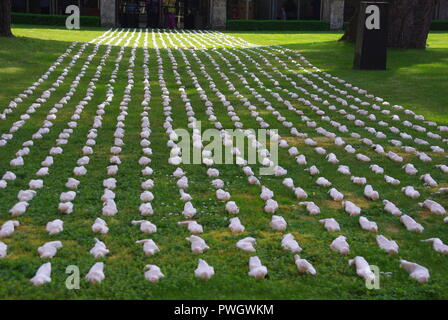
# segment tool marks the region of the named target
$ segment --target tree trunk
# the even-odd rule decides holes
[[[425,49],[426,43],[431,23],[435,5],[435,0],[389,0],[390,5],[389,10],[389,19],[388,42],[388,47],[414,48]],[[360,0],[353,0],[348,4],[356,7],[355,13],[350,20],[341,41],[348,41],[353,42],[356,38],[357,26],[359,11],[359,6]]]
[[[426,48],[426,43],[434,11],[435,4],[435,0],[395,0],[390,8],[389,31],[388,42],[389,46],[398,47],[415,48],[422,49]]]
[[[10,37],[14,37],[11,31],[11,0],[0,0],[0,36]]]
[[[355,42],[356,40],[357,28],[359,12],[360,5],[360,1],[358,0],[350,0],[352,1],[347,1],[347,6],[348,6],[352,7],[349,9],[353,10],[353,14],[346,25],[345,31],[344,34],[340,40],[340,41]]]

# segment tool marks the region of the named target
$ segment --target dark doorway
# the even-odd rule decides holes
[[[300,15],[299,19],[302,20],[320,20],[321,18],[321,0],[301,0],[300,3]]]
[[[147,14],[147,26],[150,28],[157,28],[159,27],[160,7],[160,0],[149,0],[146,2],[147,6],[146,8]]]
[[[117,13],[118,24],[123,27],[139,27],[158,28],[181,29],[202,29],[207,28],[209,21],[209,0],[128,0],[117,0],[118,15]],[[134,2],[138,8],[135,10]],[[134,12],[137,16],[131,16]]]

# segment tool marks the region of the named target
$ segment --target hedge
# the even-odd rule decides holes
[[[328,31],[330,28],[329,23],[324,21],[310,20],[227,20],[227,30],[234,31]]]
[[[227,30],[232,31],[325,31],[329,30],[329,23],[324,21],[308,20],[227,20]],[[433,20],[431,26],[431,31],[448,31],[448,20]],[[346,26],[347,22],[343,24]]]
[[[434,31],[448,31],[448,20],[434,20],[433,22],[432,20],[431,29],[429,30]]]
[[[67,15],[55,15],[39,14],[17,13],[12,13],[12,24],[25,24],[40,25],[61,26],[65,26]],[[80,27],[96,27],[100,26],[100,17],[82,16],[80,18]]]

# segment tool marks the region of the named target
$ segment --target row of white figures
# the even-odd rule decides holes
[[[42,139],[44,134],[48,134],[53,126],[53,122],[56,118],[57,112],[67,104],[76,90],[80,80],[84,76],[88,66],[98,51],[98,47],[95,47],[94,52],[87,59],[80,72],[70,87],[69,91],[66,94],[49,112],[46,119],[43,123],[42,127],[33,135],[31,140],[25,141],[22,146],[24,147],[16,152],[16,157],[10,161],[10,166],[23,166],[25,163],[23,157],[30,154],[32,145],[34,147],[34,140]],[[56,141],[57,146],[51,148],[49,156],[41,163],[42,167],[36,172],[36,176],[43,176],[48,175],[50,166],[54,164],[53,155],[61,154],[63,150],[58,146],[67,143],[68,138],[73,131],[73,128],[76,127],[76,119],[68,123],[69,127],[63,130],[59,135],[59,137]],[[6,179],[2,179],[0,185],[5,189],[7,186],[6,180],[15,180],[15,176],[11,179]],[[81,112],[84,106],[79,106],[72,117],[77,115],[77,111]],[[11,175],[11,172],[7,172],[3,177],[6,178],[7,174]],[[85,99],[89,98],[87,93]]]
[[[220,179],[213,179],[212,184],[216,189],[216,196],[218,200],[222,201],[226,201],[226,211],[232,214],[236,214],[239,213],[239,209],[237,205],[234,201],[230,201],[230,193],[223,190],[224,186],[224,182]],[[185,103],[186,112],[189,117],[189,126],[195,131],[196,124],[195,123],[194,112],[186,93],[183,87],[179,88],[182,98]],[[205,165],[211,165],[214,161],[210,159],[211,153],[203,150],[202,154],[204,158],[203,160]],[[207,173],[208,177],[213,178],[217,178],[219,175],[219,170],[212,168],[208,168]],[[212,119],[217,119],[213,114],[214,113],[212,103],[206,100],[205,105],[207,106],[209,114]],[[200,89],[200,86],[198,82],[196,77],[189,67],[187,62],[187,68],[192,78],[197,89]],[[170,57],[173,66],[178,65],[173,55],[169,52]],[[193,143],[198,145],[198,147],[202,148],[202,141],[199,139]],[[233,225],[235,229],[241,229],[242,226],[238,225],[236,219]],[[173,70],[176,72],[176,77],[178,84],[182,83],[178,74],[177,70]],[[195,132],[193,132],[193,138],[196,138]],[[207,99],[207,97],[203,95],[203,99]]]
[[[397,179],[394,179],[390,177],[386,176],[385,179],[386,181],[391,183],[393,184],[397,184]]]
[[[319,179],[318,180],[318,185],[320,182],[325,185],[329,185],[330,184],[325,178],[321,178]],[[304,193],[303,191],[302,194]]]
[[[386,175],[385,176],[385,181],[394,185],[399,184],[399,180],[393,178]],[[384,170],[380,167],[376,165],[372,165],[371,168],[375,173],[384,173]],[[360,157],[359,155],[360,160],[368,160],[365,156],[361,155]],[[330,158],[332,157],[328,157],[330,162],[332,161],[331,159],[334,159],[333,163],[334,162],[337,160],[334,157]],[[389,151],[388,156],[390,156],[397,155],[392,152],[390,152]],[[345,143],[340,144],[336,141],[338,141],[336,137],[335,142],[335,143],[339,145],[343,145]],[[348,174],[348,173],[341,170],[337,170],[340,171],[342,173]],[[377,148],[382,146],[377,145]],[[321,129],[322,128],[317,128],[319,129]],[[332,154],[328,155],[330,156]],[[315,130],[318,131],[317,129]]]
[[[110,159],[110,164],[107,168],[107,176],[115,176],[118,172],[121,162],[120,155],[124,144],[123,140],[125,135],[125,121],[128,114],[128,105],[131,100],[131,95],[134,84],[134,76],[133,69],[135,65],[136,51],[141,35],[141,31],[136,35],[135,29],[122,47],[124,54],[124,48],[128,46],[131,41],[135,38],[128,64],[127,75],[127,85],[125,88],[122,101],[120,103],[120,112],[116,119],[116,129],[114,133],[114,144],[110,149],[111,156]],[[103,203],[102,214],[107,217],[117,215],[118,209],[115,200],[115,190],[117,186],[117,182],[116,178],[110,177],[103,180],[103,186],[105,189],[102,199]],[[110,252],[105,243],[96,238],[94,247],[89,251],[96,259],[106,256]],[[108,232],[107,222],[98,217],[92,227],[92,231],[96,231],[103,234]],[[91,281],[96,282],[94,275]]]
[[[313,66],[302,56],[297,52],[286,48],[282,48],[277,50],[273,49],[273,46],[268,48],[253,48],[256,50],[266,53],[270,50],[273,50],[285,55],[297,67],[298,62],[294,61],[291,54],[285,54],[283,50],[293,54],[297,55],[311,67],[312,67],[314,74],[302,67],[300,67],[304,72],[309,74],[323,82],[326,85],[335,90],[340,94],[346,95],[348,97],[363,105],[370,105],[370,104],[352,96],[349,96],[345,91],[337,89],[326,80],[325,80],[316,73],[322,72]],[[345,84],[345,87],[350,88],[364,95],[369,98],[375,98],[375,102],[382,102],[383,106],[389,106],[389,104],[382,99],[368,94],[365,90],[357,88],[352,85],[347,83],[343,80],[332,76],[327,73],[323,74],[329,79],[331,78],[339,83]],[[416,120],[424,121],[424,117],[415,115],[412,111],[408,110],[404,110],[406,114],[414,115]],[[268,53],[279,61],[281,61],[276,54]],[[427,125],[436,126],[435,122],[426,122]],[[403,108],[399,106],[394,106],[394,109],[398,110],[402,110]],[[380,106],[376,106],[375,110],[380,110]],[[444,131],[442,127],[439,127],[440,131]],[[286,65],[282,62],[284,67],[287,69]],[[253,50],[246,50],[251,52]],[[421,125],[417,127],[422,128]],[[218,38],[222,40],[222,37]]]
[[[368,221],[362,220],[366,218],[362,218],[360,222],[365,225],[366,225],[365,227],[366,229],[375,231],[377,229],[376,224],[373,223],[367,220]],[[369,196],[373,198],[374,199],[378,198],[378,194],[370,187],[372,186],[368,186],[367,188],[366,186],[366,196]],[[359,207],[358,209],[354,204],[352,204],[355,209],[355,211],[360,211]]]
[[[31,104],[25,112],[19,116],[20,120],[13,123],[9,130],[9,133],[4,133],[1,135],[0,146],[6,145],[13,137],[15,132],[16,132],[30,119],[32,114],[36,112],[51,96],[64,81],[69,72],[76,63],[80,59],[88,45],[87,43],[83,43],[78,51],[72,58],[68,66],[69,67],[65,67],[57,79],[52,85],[52,86],[43,92],[40,97],[35,100],[35,103]],[[7,112],[12,112],[13,106],[14,108],[18,105],[16,101],[12,101],[9,108],[6,109]],[[34,90],[36,86],[32,85],[29,89]],[[21,98],[16,99],[19,103],[23,100]],[[47,76],[43,75],[42,82]]]
[[[239,119],[240,118],[231,115],[234,114],[232,105],[224,100],[225,96],[221,94],[216,89],[216,95],[220,97],[223,102],[224,106],[228,109],[230,117],[232,116],[232,120],[237,128],[242,126],[242,124],[240,125]],[[262,197],[266,201],[265,210],[266,212],[273,213],[279,208],[277,202],[270,197],[263,194]],[[252,170],[248,167],[244,167],[243,171],[248,177],[249,183],[254,184],[260,184],[258,179],[254,175]],[[211,117],[211,121],[215,122],[215,126],[219,128],[216,124],[216,118],[213,114],[213,108],[211,102],[207,107],[207,101],[206,103],[207,109]],[[240,210],[234,210],[236,205],[232,202],[228,202],[226,205],[226,209],[232,213]],[[188,68],[197,89],[200,90],[200,86],[198,82],[197,83],[197,78],[191,70],[192,69]],[[226,133],[227,132],[223,131],[224,138],[222,143],[226,144]],[[214,180],[212,183],[219,186],[220,181]],[[220,192],[224,196],[228,195],[224,192],[217,191],[218,196]],[[240,165],[245,165],[245,159],[240,159],[242,160]],[[233,148],[233,152],[238,153],[237,148]],[[205,95],[202,99],[208,99]],[[205,70],[201,70],[201,72],[205,73]],[[206,77],[210,77],[207,74]],[[255,143],[257,141],[253,139]],[[186,59],[185,56],[184,54],[184,59]]]
[[[386,176],[385,178],[387,181],[389,177],[389,180],[392,180],[391,184],[395,184],[396,179],[394,179],[390,177]],[[375,165],[373,165],[371,166],[372,170],[381,170],[381,168]],[[366,189],[367,192],[372,193],[375,198],[376,198],[376,193],[372,190],[367,191]],[[366,194],[367,196],[369,195],[367,194]]]
[[[373,198],[372,200],[379,198],[378,197],[377,191],[376,193],[371,186],[366,186],[365,193],[366,197]],[[427,174],[422,176],[422,179],[424,179],[428,182],[426,183],[432,185],[437,185],[436,183],[429,174]],[[393,184],[397,184],[398,180],[393,178],[386,175],[385,174],[385,178],[386,182]],[[382,168],[376,165],[372,165],[371,168],[374,172],[378,172],[383,173],[384,171]],[[327,181],[322,181],[322,178],[321,180],[322,184],[327,185],[328,185]],[[318,178],[318,182],[319,184],[319,180]]]
[[[111,156],[109,160],[110,164],[107,169],[107,173],[109,176],[113,176],[117,174],[121,163],[120,155],[124,144],[123,140],[125,135],[125,121],[128,114],[128,105],[131,100],[131,95],[134,84],[134,76],[133,69],[135,65],[136,46],[138,45],[141,34],[141,30],[137,35],[135,29],[122,47],[126,48],[135,36],[134,44],[128,63],[129,67],[127,70],[127,84],[125,88],[122,100],[119,107],[120,111],[119,115],[117,116],[114,135],[114,144],[110,149]],[[111,177],[103,180],[103,187],[105,188],[105,192],[102,198],[103,202],[102,214],[105,216],[114,216],[119,212],[115,200],[115,194],[113,190],[115,190],[117,182],[116,178]]]
[[[77,166],[73,168],[73,173],[78,179],[72,177],[67,179],[66,188],[70,189],[69,193],[74,193],[76,189],[78,189],[80,182],[79,178],[87,174],[86,166],[90,163],[90,158],[94,152],[93,148],[96,144],[96,139],[98,135],[98,129],[102,127],[102,122],[105,112],[105,108],[109,105],[113,98],[113,88],[109,88],[105,101],[97,106],[96,116],[94,118],[92,126],[87,135],[85,144],[82,150],[83,156],[77,160]],[[70,201],[63,201],[63,194],[68,194],[63,192],[61,195],[61,202],[59,205],[59,211],[62,213],[69,214],[73,212],[73,203],[71,202],[74,198]],[[109,45],[105,54],[102,59],[98,68],[98,71],[94,80],[97,81],[102,72],[102,68],[106,63],[106,61],[112,49],[112,45]],[[111,84],[118,71],[118,64],[121,60],[124,53],[124,48],[119,51],[116,67],[112,72],[108,83]],[[114,197],[112,190],[110,193],[106,192],[103,196],[104,199]],[[112,184],[114,182],[109,180],[108,184]],[[127,34],[123,35],[127,37]]]
[[[375,191],[371,190],[369,191],[373,191],[373,192]]]
[[[153,152],[145,153],[145,150],[149,150],[150,142],[148,139],[151,133],[150,124],[147,111],[150,110],[149,104],[150,98],[147,63],[148,59],[147,44],[147,35],[145,35],[144,45],[145,73],[145,96],[142,103],[143,109],[141,124],[142,129],[141,134],[142,139],[140,144],[145,155],[149,155]],[[163,66],[159,51],[153,34],[153,42],[157,57],[159,78],[159,82],[162,92],[165,119],[164,126],[168,135],[174,132],[171,122],[171,111],[169,93],[163,78]],[[148,178],[142,185],[143,192],[140,197],[142,203],[139,208],[141,215],[153,215],[153,210],[151,203],[154,197],[150,191],[154,184],[152,180]],[[137,244],[143,244],[143,250],[146,256],[152,256],[161,250],[152,239],[142,239],[135,242]],[[157,266],[147,266],[148,271],[145,274],[145,278],[152,282],[157,282],[160,278],[165,277]],[[157,231],[157,227],[149,221],[141,220],[134,220],[131,224],[139,225],[142,232],[150,234]],[[145,167],[141,172],[145,176],[151,175],[154,171],[149,167]],[[173,174],[177,177],[184,177],[184,172],[179,167],[178,170]],[[147,161],[139,161],[139,164],[143,166],[150,163],[150,159],[145,157]],[[172,144],[167,145],[174,148],[174,142],[171,139]],[[188,187],[188,179],[185,184],[183,187]]]
[[[37,271],[34,277],[30,279],[31,283],[36,286],[40,286],[46,283],[51,282],[51,277],[52,267],[50,261],[40,266]],[[102,281],[105,279],[104,268],[104,262],[96,262],[90,269],[85,278],[92,283],[97,283]]]
[[[61,109],[65,106],[77,90],[81,80],[84,76],[88,67],[97,53],[100,45],[96,44],[94,49],[91,55],[88,56],[82,68],[80,73],[76,76],[67,93],[48,113],[42,127],[36,133],[32,135],[32,140],[27,141],[23,144],[24,148],[19,150],[16,154],[17,158],[11,161],[11,166],[24,165],[23,156],[30,154],[30,147],[34,145],[33,140],[42,139],[44,135],[49,133],[58,112]],[[68,139],[77,126],[76,121],[79,120],[81,114],[86,104],[90,101],[94,94],[94,89],[96,89],[94,83],[97,82],[102,71],[102,65],[104,65],[111,49],[103,55],[102,61],[94,76],[89,83],[89,87],[86,91],[86,96],[78,105],[68,124],[68,128],[64,129],[59,135],[56,141],[56,147],[53,147],[50,151],[50,155],[42,163],[42,168],[35,175],[42,176],[48,175],[48,169],[53,163],[52,155],[62,154],[63,150],[59,146],[68,144]],[[59,81],[63,81],[63,79],[59,79]],[[114,38],[119,36],[117,34]]]
[[[200,253],[208,247],[202,239],[196,236],[188,237],[192,243],[192,251]],[[255,251],[253,246],[256,241],[254,238],[248,237],[237,242],[237,247],[247,251]],[[199,266],[197,272],[198,277],[202,273],[202,277],[209,278],[214,272],[212,268],[204,261],[200,260]],[[299,248],[301,249],[290,233],[289,235],[285,236],[282,243],[285,247],[294,249]],[[270,200],[273,196],[273,192],[262,185],[262,192],[260,196],[264,201]],[[274,216],[270,226],[279,226],[283,229],[286,223],[282,217]],[[221,200],[229,200],[229,194],[221,189],[217,189],[217,198]],[[234,218],[231,222],[237,230],[241,230],[240,225],[239,227],[240,222],[238,218]],[[250,273],[257,277],[261,277],[260,272],[255,270],[252,265]],[[252,176],[253,172],[249,167],[245,167],[244,171],[248,176]],[[209,169],[207,173],[211,177],[217,177],[216,171]],[[222,187],[219,181],[214,180],[212,183],[216,187]],[[203,269],[205,271],[199,271],[199,269]],[[206,269],[210,272],[205,272]]]
[[[327,185],[329,184],[327,180],[324,178],[320,178],[320,180],[318,178],[318,185],[320,181],[321,183],[322,181],[322,184]],[[291,188],[291,181],[288,181],[284,184],[290,186]],[[262,195],[262,198],[266,197],[263,193]],[[299,192],[303,194],[305,192]],[[301,191],[303,190],[298,190]],[[268,199],[263,199],[266,200]]]
[[[139,160],[139,165],[144,167],[141,171],[142,175],[146,177],[153,173],[153,169],[148,166],[151,162],[152,149],[150,147],[151,144],[149,140],[152,132],[151,130],[150,121],[148,117],[148,111],[151,109],[149,105],[151,99],[151,95],[149,79],[149,69],[147,65],[149,61],[148,44],[148,32],[145,33],[143,48],[144,54],[144,61],[143,65],[144,73],[144,98],[141,104],[143,108],[143,112],[141,114],[141,126],[140,139],[141,137],[140,145],[142,149],[143,156]],[[153,214],[154,212],[151,202],[154,197],[150,191],[154,186],[154,181],[151,179],[146,179],[141,185],[143,192],[140,197],[142,202],[139,208],[140,214],[144,216]]]
[[[176,82],[180,86],[179,91],[182,99],[185,104],[185,111],[188,118],[188,124],[187,126],[193,130],[193,146],[202,151],[202,139],[196,127],[196,120],[194,111],[187,94],[182,84],[175,59],[170,50],[167,49]],[[188,179],[183,170],[178,167],[173,173],[174,177],[179,178],[176,184],[179,189],[180,197],[181,201],[185,202],[184,206],[183,215],[187,218],[191,218],[197,213],[191,202],[192,196],[185,191],[188,187]],[[196,221],[191,220],[177,222],[180,225],[186,225],[192,235],[185,239],[191,243],[191,249],[194,254],[199,254],[208,249],[209,247],[204,240],[195,234],[202,233],[203,231],[203,226]],[[225,201],[230,199],[230,194],[221,189],[216,190],[217,199],[220,200]],[[206,173],[210,178],[219,176],[219,171],[213,168],[209,168]],[[219,179],[214,179],[215,182],[219,180],[220,184],[213,184],[216,188],[222,188],[224,185],[223,181]],[[172,156],[180,156],[181,154],[173,151],[179,150],[176,146],[176,150],[172,148]],[[206,152],[202,152],[203,158],[210,158],[211,154],[207,154]],[[176,134],[171,134],[169,138],[175,138]],[[213,161],[209,159],[211,165]],[[165,44],[163,42],[164,48],[166,48]],[[203,273],[203,270],[197,272]]]
[[[409,262],[405,260],[400,260],[400,266],[409,272],[410,276],[415,279],[420,283],[428,282],[429,278],[429,271],[424,267],[415,263]],[[349,265],[356,265],[356,270],[358,275],[366,280],[374,281],[375,276],[368,263],[363,257],[358,256],[353,259],[349,260]],[[256,256],[249,258],[249,276],[259,279],[265,278],[268,272],[267,267],[262,265],[261,260]],[[40,285],[51,281],[51,263],[45,263],[40,267],[31,281],[35,285]],[[105,278],[104,273],[104,264],[100,261],[92,267],[86,277],[91,283],[100,282]],[[214,268],[207,264],[205,260],[199,259],[198,267],[195,271],[196,276],[203,279],[210,279],[215,273]],[[294,258],[296,266],[301,273],[305,273],[315,275],[317,270],[307,260],[301,259],[299,255],[295,255]],[[156,265],[148,265],[144,268],[149,270],[145,274],[145,278],[151,282],[156,282],[165,276]],[[61,247],[60,243],[54,242],[53,251]],[[433,241],[439,239],[427,239]],[[46,245],[50,246],[50,242]],[[0,249],[2,248],[0,243]]]
[[[94,142],[97,136],[97,128],[101,127],[101,123],[103,112],[105,105],[111,102],[112,98],[111,91],[109,91],[105,104],[100,104],[98,108],[97,115],[94,120],[93,128],[89,132],[86,144],[83,150],[84,156],[77,160],[77,166],[81,166],[74,169],[74,174],[79,176],[87,173],[87,170],[83,167],[89,163],[89,157],[93,152],[92,146],[96,145]],[[63,213],[70,214],[73,210],[73,206],[72,202],[76,196],[75,190],[79,187],[80,181],[74,178],[69,178],[65,186],[72,191],[61,192],[60,199],[59,210]],[[61,241],[53,241],[45,244],[37,249],[42,258],[51,258],[56,254],[57,250],[62,247]],[[95,238],[95,245],[89,252],[96,258],[102,257],[109,252],[104,243]],[[63,231],[63,220],[58,219],[48,222],[46,228],[50,235],[57,234]],[[102,218],[97,218],[92,226],[92,231],[104,234],[108,232],[108,228],[106,223]],[[94,82],[98,81],[102,71],[102,67],[106,62],[112,48],[109,44],[104,56],[103,56],[94,79],[96,81],[91,82],[91,87],[94,88]],[[115,183],[113,180],[105,180],[103,184],[111,189]],[[124,52],[124,47],[119,54],[120,61]],[[103,197],[113,197],[107,191]],[[116,73],[117,68],[112,72],[111,81]],[[83,168],[85,172],[80,172],[79,168]],[[115,37],[110,40],[115,39]]]
[[[65,187],[73,192],[78,189],[80,182],[79,178],[87,174],[86,166],[90,163],[90,158],[94,152],[93,148],[96,144],[96,139],[98,135],[98,129],[102,127],[102,122],[106,107],[111,103],[114,96],[113,93],[113,87],[109,87],[107,92],[105,101],[97,106],[96,116],[94,118],[92,126],[86,137],[86,142],[81,151],[82,151],[83,156],[78,159],[73,171],[74,176],[78,178],[70,177],[65,185]],[[112,49],[112,45],[108,45],[105,55],[102,58],[96,74],[93,80],[98,81],[104,66],[109,56]],[[120,49],[115,67],[111,74],[109,81],[109,85],[113,83],[115,77],[118,71],[119,65],[124,53],[124,48]],[[69,214],[73,212],[73,203],[69,201],[59,203],[59,211],[62,213]],[[113,192],[106,192],[103,196],[104,199],[114,197]],[[94,224],[101,223],[98,219]],[[117,38],[115,37],[109,40],[114,40]],[[106,229],[102,228],[103,233]],[[127,37],[127,33],[123,35]],[[98,229],[97,225],[94,229]],[[61,200],[63,193],[61,193]]]
[[[45,73],[41,75],[37,81],[27,88],[15,98],[9,102],[9,104],[0,114],[0,120],[5,120],[8,114],[12,113],[18,106],[25,99],[29,96],[33,95],[35,90],[43,83],[47,80],[52,73],[57,69],[70,54],[73,50],[78,44],[78,42],[74,40],[64,53],[59,56],[56,60],[48,69]]]
[[[13,216],[18,216],[23,214],[28,209],[29,203],[36,194],[38,192],[34,191],[43,187],[43,179],[32,179],[29,183],[31,190],[20,191],[18,197],[20,202],[13,206],[10,212]],[[61,194],[61,202],[59,205],[59,209],[61,212],[69,214],[73,211],[73,206],[72,201],[77,194],[73,191]],[[62,153],[62,148],[58,147],[53,147],[50,151],[51,155],[46,157],[46,158],[42,163],[43,167],[37,172],[37,176],[47,175],[49,166],[53,165],[53,155]],[[90,94],[86,96],[83,101],[76,109],[75,114],[79,115],[82,111],[84,107],[91,98]],[[101,66],[99,66],[95,75],[92,79],[97,81],[102,72]],[[73,131],[73,128],[67,128],[65,134],[64,139],[67,139]],[[15,175],[11,172],[7,173],[9,179],[15,179]],[[103,57],[103,63],[107,59],[108,55],[107,51]],[[94,54],[91,55],[86,63],[91,61],[94,55]],[[71,122],[68,123],[75,123],[80,118],[76,118]],[[93,82],[90,82],[91,87],[94,86]],[[85,73],[85,68],[83,68],[82,73]],[[59,152],[52,152],[56,150],[57,148]]]

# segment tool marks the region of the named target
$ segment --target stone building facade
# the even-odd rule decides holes
[[[345,0],[134,0],[140,7],[138,26],[142,27],[149,26],[148,19],[157,20],[150,26],[163,28],[167,25],[165,15],[170,11],[175,15],[178,28],[212,29],[224,29],[228,19],[273,20],[283,19],[294,20],[321,20],[329,22],[331,29],[341,29],[351,10]],[[122,26],[125,24],[124,20],[126,3],[132,0],[12,0],[13,12],[20,12],[54,14],[64,14],[65,7],[72,4],[78,5],[81,10],[81,15],[94,16],[100,16],[102,27]],[[448,0],[436,0],[434,15],[434,20],[448,20]],[[156,13],[151,16],[148,11],[150,6],[156,7]]]

